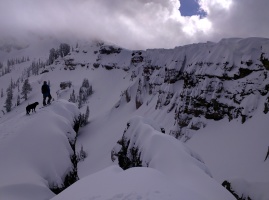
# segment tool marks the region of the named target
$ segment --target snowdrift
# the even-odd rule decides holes
[[[27,200],[43,200],[51,198],[55,195],[49,188],[62,186],[64,177],[72,170],[73,166],[69,157],[74,153],[70,145],[75,142],[75,138],[76,134],[73,130],[73,120],[79,112],[75,105],[63,100],[54,101],[50,106],[44,108],[38,109],[36,113],[29,115],[21,113],[4,123],[0,124],[1,135],[0,142],[0,175],[1,179],[0,186],[0,199],[6,199],[10,200],[14,199]]]
[[[124,171],[119,166],[111,166],[101,171],[86,177],[77,182],[52,199],[55,200],[90,199],[102,200],[111,199],[115,200],[134,199],[162,200],[167,199],[176,200],[180,199],[184,200],[195,199],[203,200],[214,199],[225,200],[234,199],[234,197],[211,177],[209,172],[204,163],[200,160],[199,156],[186,147],[183,143],[172,137],[161,133],[159,128],[153,121],[140,117],[135,117],[128,122],[128,126],[123,136],[124,140],[128,140],[128,149],[126,156],[131,157],[130,153],[133,148],[139,148],[138,153],[143,164],[139,167],[130,168]],[[120,158],[120,152],[122,147],[119,142],[112,151],[112,156]]]

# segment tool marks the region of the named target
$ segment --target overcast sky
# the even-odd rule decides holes
[[[218,42],[221,38],[234,37],[269,37],[269,0],[181,0],[182,2],[178,0],[0,0],[0,39],[6,38],[12,36],[18,38],[26,38],[34,34],[81,39],[100,39],[108,41],[130,49],[161,48],[171,48],[182,45],[193,43],[211,41]]]

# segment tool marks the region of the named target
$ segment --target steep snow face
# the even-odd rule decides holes
[[[240,197],[255,199],[263,200],[268,199],[268,189],[263,189],[268,187],[269,177],[269,160],[265,158],[268,153],[268,143],[269,139],[268,128],[269,115],[262,112],[263,105],[260,105],[254,116],[243,124],[235,120],[229,122],[227,119],[215,122],[213,121],[209,122],[205,128],[199,130],[186,144],[190,148],[200,154],[213,176],[218,182],[222,182],[226,180],[230,183],[231,190]]]
[[[64,178],[73,168],[70,157],[74,153],[70,145],[75,142],[75,133],[73,129],[73,120],[78,114],[78,110],[75,105],[64,100],[60,100],[52,103],[49,107],[43,108],[36,113],[28,116],[24,113],[19,113],[6,121],[0,124],[1,135],[0,136],[0,175],[1,179],[0,184],[0,199],[29,199],[27,200],[48,199],[54,196],[50,188],[62,186]]]

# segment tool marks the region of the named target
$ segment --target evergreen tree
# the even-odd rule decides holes
[[[32,88],[30,84],[29,83],[28,79],[27,78],[24,82],[23,87],[22,85],[22,90],[21,94],[23,95],[22,98],[25,98],[23,99],[27,100],[27,96],[30,91],[32,91]]]
[[[69,101],[75,103],[76,102],[75,91],[73,90],[74,91],[70,94],[70,98]]]
[[[87,90],[83,87],[80,87],[79,94],[79,98],[81,99],[82,103],[83,104],[87,99],[86,91],[84,90]]]
[[[30,67],[33,75],[38,75],[39,73],[39,67],[38,63],[34,62],[33,61]]]
[[[18,93],[17,100],[17,106],[21,105],[20,104],[20,95]]]
[[[12,79],[11,77],[11,79],[10,88],[11,86],[13,90],[15,88],[15,84]]]
[[[92,93],[92,86],[90,84],[88,79],[84,79],[82,85],[82,86],[86,88],[87,97],[88,95],[89,97]]]
[[[69,45],[65,43],[61,43],[59,47],[60,56],[63,57],[65,57],[67,54],[68,56],[68,54],[70,51],[70,46]]]
[[[90,87],[89,80],[85,78],[82,83],[82,87],[89,88]]]
[[[5,107],[7,112],[10,112],[12,108],[12,103],[13,95],[13,91],[11,85],[10,85],[7,90],[6,93],[7,93],[7,97],[5,102],[5,106],[3,107]]]
[[[90,112],[89,107],[88,105],[86,110],[85,117],[85,122],[87,125],[89,116]]]
[[[1,98],[4,96],[3,89],[2,87],[1,92]]]
[[[78,100],[78,106],[79,110],[81,107],[82,109],[83,101],[82,93],[79,93]]]
[[[49,59],[49,64],[48,62],[49,65],[53,64],[54,61],[58,58],[58,54],[56,50],[53,48],[50,50]]]
[[[19,84],[19,81],[17,82],[17,88],[19,93],[20,92],[20,84]],[[19,79],[18,79],[19,80]]]
[[[83,103],[84,102],[88,99],[87,98],[92,94],[92,87],[89,83],[89,80],[88,79],[84,79],[81,86],[79,91],[79,95],[81,95]]]
[[[30,67],[24,70],[26,70],[26,76],[28,79],[31,75],[31,68]]]

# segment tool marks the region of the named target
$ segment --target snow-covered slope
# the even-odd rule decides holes
[[[65,177],[73,168],[70,158],[74,153],[70,145],[75,142],[75,133],[72,126],[73,120],[79,112],[75,105],[63,100],[59,100],[52,103],[51,107],[43,108],[30,116],[26,116],[24,112],[10,113],[13,117],[0,124],[1,135],[0,140],[0,175],[1,179],[0,184],[0,199],[28,199],[48,199],[56,195],[49,189],[62,185]]]
[[[8,59],[24,56],[30,56],[30,60],[11,66],[11,72],[0,77],[0,89],[3,89],[4,96],[0,98],[0,112],[1,137],[5,138],[9,133],[7,124],[15,121],[23,121],[21,117],[25,117],[25,106],[36,101],[42,102],[40,90],[43,81],[49,81],[55,103],[62,99],[68,100],[73,91],[78,98],[83,79],[88,79],[93,89],[93,93],[81,107],[79,112],[84,113],[88,105],[90,109],[89,124],[80,129],[76,144],[77,153],[83,147],[88,156],[84,161],[78,163],[78,171],[79,181],[55,198],[60,199],[76,196],[81,198],[118,199],[132,199],[139,198],[164,199],[171,194],[171,199],[176,199],[181,195],[186,198],[190,195],[197,195],[197,199],[222,199],[232,199],[228,192],[224,191],[221,184],[225,179],[231,182],[232,189],[239,194],[256,200],[268,198],[268,193],[255,184],[265,186],[269,183],[269,159],[265,160],[268,147],[269,136],[267,128],[269,101],[268,95],[269,87],[268,71],[269,67],[269,39],[259,38],[249,38],[245,39],[225,39],[217,43],[206,43],[189,45],[172,49],[151,49],[144,51],[132,51],[98,41],[86,43],[81,43],[63,58],[59,58],[51,65],[39,68],[39,75],[32,75],[32,71],[25,71],[35,61],[45,62],[48,57],[50,48],[56,48],[60,43],[47,41],[40,49],[38,44],[19,50],[13,50],[9,53],[0,51],[0,61],[5,67]],[[123,136],[126,125],[133,116],[143,116],[146,120],[136,124],[137,131],[127,131],[129,140],[144,132],[155,136],[142,136],[147,142],[143,145],[147,146],[138,152],[147,152],[148,156],[145,161],[150,169],[129,169],[123,172],[111,158],[111,152],[117,143]],[[21,100],[20,105],[15,106],[17,95],[20,94],[22,81],[28,77],[33,89],[27,101]],[[7,113],[4,108],[6,97],[6,90],[10,84],[11,80],[19,82],[13,90],[13,106],[11,112]],[[194,176],[190,169],[184,171],[185,180],[180,180],[177,170],[180,162],[198,169],[199,173]],[[248,190],[240,190],[240,182],[244,185],[245,181],[254,188],[250,194]],[[144,182],[143,177],[148,181],[148,185],[136,190],[134,185],[138,185]],[[153,121],[157,124],[161,133],[144,121]],[[60,87],[60,82],[71,82],[71,86],[64,89]],[[126,185],[118,182],[129,179],[133,177],[134,183]],[[166,138],[177,141],[178,145],[170,145],[165,142]],[[194,151],[200,154],[200,159],[204,164],[192,157]],[[157,154],[160,164],[150,164]],[[207,175],[208,171],[201,170],[202,165],[211,172],[213,179]],[[157,138],[162,141],[156,144],[147,138]],[[171,185],[176,182],[180,189],[176,190]],[[203,189],[197,186],[198,181],[204,183]],[[179,158],[182,153],[190,158]],[[151,193],[147,196],[145,191],[156,191]],[[166,183],[167,188],[163,188],[162,181]],[[185,145],[192,149],[186,151]],[[125,188],[125,192],[121,192],[121,188]],[[23,122],[19,127],[24,128]],[[170,160],[177,160],[171,164]],[[163,170],[157,166],[164,166]],[[95,185],[97,179],[100,184]],[[163,149],[162,154],[158,148]],[[107,175],[109,180],[104,180]],[[187,142],[184,146],[181,142]],[[171,173],[168,177],[167,172]],[[105,192],[108,188],[112,189]]]

